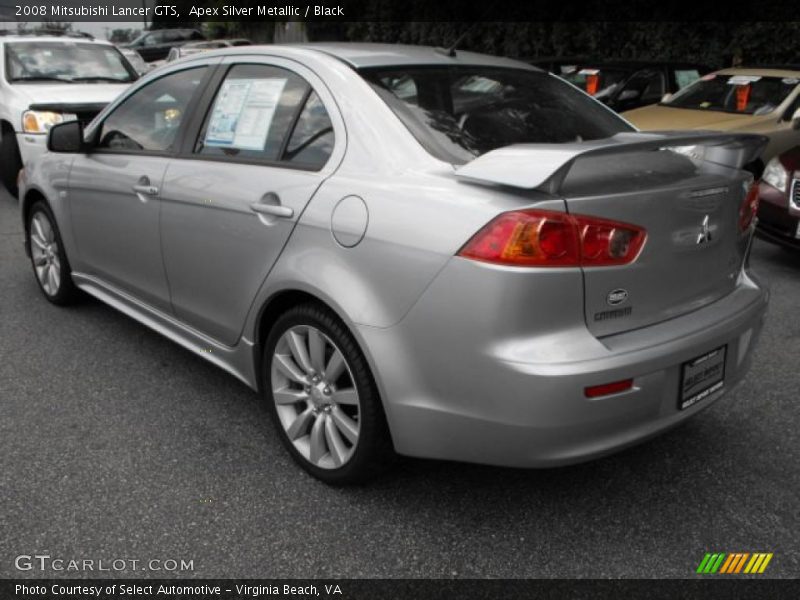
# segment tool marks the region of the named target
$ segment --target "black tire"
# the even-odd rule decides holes
[[[22,162],[15,134],[8,126],[2,128],[2,132],[0,132],[0,180],[9,193],[16,199],[18,195],[17,177],[22,167]]]
[[[55,217],[46,202],[40,200],[31,205],[26,223],[26,242],[31,249],[31,263],[36,281],[42,293],[48,301],[56,305],[63,306],[71,304],[79,298],[80,292],[73,282],[71,276],[71,270]],[[45,288],[37,273],[36,259],[37,255],[31,233],[34,222],[38,215],[42,215],[50,224],[56,247],[53,254],[57,256],[60,269],[60,281],[54,294]]]
[[[308,303],[291,308],[280,317],[273,326],[266,340],[261,364],[263,399],[282,442],[297,463],[313,476],[329,485],[342,485],[363,483],[384,472],[396,459],[380,396],[367,362],[352,334],[338,317],[324,306],[314,303]],[[279,340],[290,329],[298,326],[309,326],[317,329],[331,340],[343,355],[359,397],[359,430],[358,439],[348,461],[336,468],[321,468],[302,455],[293,444],[281,422],[273,396],[272,373],[272,360]]]

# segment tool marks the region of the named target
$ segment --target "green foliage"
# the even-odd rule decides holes
[[[351,22],[337,28],[328,25],[324,30],[309,26],[310,39],[337,39],[355,41],[401,43],[448,46],[466,31],[466,35],[459,45],[461,49],[515,57],[584,56],[597,59],[622,58],[684,60],[705,63],[711,66],[729,66],[735,57],[740,57],[745,64],[786,63],[800,63],[800,22],[763,22],[741,23],[709,22],[490,22],[480,23],[442,22]],[[386,0],[379,0],[371,4],[375,17],[395,16],[396,9]]]

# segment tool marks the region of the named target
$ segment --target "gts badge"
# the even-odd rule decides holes
[[[598,312],[594,314],[594,322],[627,317],[632,314],[632,307],[617,308],[611,310]],[[624,304],[628,301],[629,295],[627,290],[620,288],[607,293],[606,302],[610,307],[618,307]]]
[[[627,307],[617,309],[599,312],[594,314],[594,321],[597,322],[627,317],[632,314],[632,307]]]

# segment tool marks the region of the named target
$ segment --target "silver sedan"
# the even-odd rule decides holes
[[[485,55],[389,45],[313,45],[233,48],[178,60],[140,80],[85,128],[76,121],[51,129],[48,152],[21,176],[21,210],[33,272],[46,300],[62,306],[86,292],[179,343],[259,391],[290,454],[311,474],[329,483],[358,482],[382,470],[396,454],[523,467],[562,465],[593,458],[631,445],[685,421],[724,395],[743,379],[761,328],[768,294],[747,266],[758,194],[743,166],[757,158],[766,140],[749,135],[643,133],[573,86],[526,64]]]

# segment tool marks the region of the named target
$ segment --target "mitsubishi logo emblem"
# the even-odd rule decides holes
[[[712,231],[709,225],[709,215],[706,215],[704,218],[700,228],[700,231],[697,236],[696,243],[698,245],[706,244],[712,241]]]

